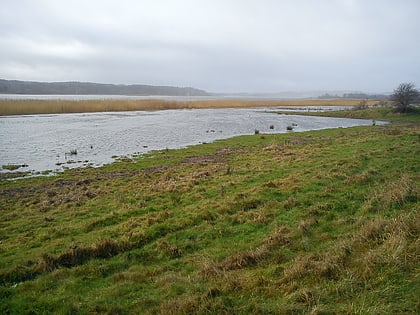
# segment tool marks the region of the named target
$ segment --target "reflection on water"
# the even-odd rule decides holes
[[[266,112],[263,108],[255,109],[247,108],[245,109],[214,109],[147,111],[100,113],[63,114],[49,115],[33,115],[0,117],[0,166],[9,164],[28,165],[17,171],[32,170],[30,171],[61,170],[65,167],[76,167],[89,164],[97,166],[114,161],[114,157],[168,148],[177,148],[245,134],[254,134],[256,129],[263,133],[274,133],[287,132],[287,126],[295,126],[293,131],[303,131],[328,128],[347,127],[358,125],[371,125],[371,120],[362,120],[275,114]],[[9,172],[3,168],[2,172]]]

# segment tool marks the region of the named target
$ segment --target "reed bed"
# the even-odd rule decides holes
[[[121,100],[114,99],[106,100],[37,100],[29,99],[27,100],[0,100],[0,116],[11,115],[40,114],[74,113],[89,112],[129,111],[146,110],[162,110],[169,109],[230,108],[258,107],[293,106],[359,106],[360,100],[349,99],[313,100],[215,100],[189,101],[176,101],[155,99]],[[371,100],[367,100],[367,106],[377,105],[379,101]]]

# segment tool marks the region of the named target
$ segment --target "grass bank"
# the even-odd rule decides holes
[[[362,109],[358,109],[357,106],[354,110],[346,111],[335,111],[313,112],[299,112],[299,113],[287,111],[277,111],[278,114],[293,115],[299,114],[300,115],[314,116],[335,117],[349,118],[368,119],[389,121],[396,122],[400,121],[403,122],[420,122],[420,107],[413,107],[409,113],[399,113],[395,111],[395,108],[389,107],[375,107]]]
[[[327,106],[331,105],[346,106],[355,106],[359,104],[360,100],[343,99],[329,100],[302,100],[276,101],[234,100],[214,100],[192,101],[145,100],[125,100],[120,100],[0,100],[0,116],[9,115],[40,114],[67,113],[92,112],[121,111],[144,110],[180,109],[187,108],[228,108],[251,107],[280,106]],[[378,104],[380,101],[370,100],[366,104],[371,105]]]
[[[183,149],[158,151],[133,159],[127,159],[96,169],[91,168],[70,170],[55,177],[0,181],[0,313],[5,314],[350,314],[418,314],[420,310],[418,295],[420,290],[419,267],[420,256],[419,169],[420,130],[418,124],[399,124],[272,135],[244,136]]]

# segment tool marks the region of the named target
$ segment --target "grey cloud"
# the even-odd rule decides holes
[[[187,86],[193,86],[211,91],[230,92],[242,91],[253,92],[271,92],[289,90],[347,89],[382,92],[391,90],[401,81],[420,82],[419,42],[413,39],[419,37],[420,23],[417,17],[420,12],[420,2],[413,0],[398,1],[386,0],[354,0],[321,1],[300,0],[272,1],[206,0],[102,1],[4,0],[0,14],[0,77],[10,79],[37,80],[73,80],[118,83],[136,83]]]

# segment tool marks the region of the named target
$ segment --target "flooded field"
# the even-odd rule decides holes
[[[0,160],[1,172],[22,171],[40,172],[49,171],[60,171],[67,167],[76,167],[89,165],[98,166],[112,162],[116,157],[148,152],[148,151],[169,148],[177,148],[214,141],[239,135],[254,134],[257,129],[261,133],[268,133],[295,132],[328,128],[347,127],[359,125],[370,125],[373,121],[367,120],[301,116],[297,115],[280,115],[268,112],[263,108],[245,108],[241,109],[197,109],[145,111],[67,114],[8,116],[0,117]]]

